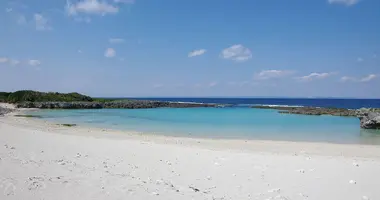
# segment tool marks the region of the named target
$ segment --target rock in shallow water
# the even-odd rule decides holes
[[[380,113],[378,112],[373,112],[373,110],[369,109],[360,109],[357,111],[357,115],[360,120],[360,127],[366,129],[380,129]]]
[[[288,114],[312,115],[328,115],[337,116],[358,117],[360,120],[360,127],[364,129],[380,129],[380,108],[362,108],[357,110],[353,109],[335,108],[331,108],[309,107],[299,107],[277,106],[276,107],[270,106],[252,106],[252,108],[267,109],[274,109],[279,110],[279,113]]]

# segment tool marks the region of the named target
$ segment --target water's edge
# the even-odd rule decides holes
[[[359,119],[331,116],[295,116],[279,114],[276,110],[259,111],[254,109],[244,108],[239,109],[217,108],[167,109],[163,108],[158,109],[129,110],[115,109],[93,110],[44,110],[28,111],[29,114],[41,115],[43,120],[58,124],[63,123],[71,123],[89,127],[104,128],[116,130],[140,132],[140,133],[180,137],[224,139],[262,140],[291,141],[320,142],[344,144],[380,144],[380,134],[378,131],[364,130],[359,128]]]

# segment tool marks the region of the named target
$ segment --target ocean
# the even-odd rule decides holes
[[[351,109],[365,107],[380,107],[380,100],[372,99],[321,99],[259,98],[135,98],[165,101],[211,103],[233,104],[233,107],[217,108],[171,108],[137,109],[130,110],[126,109],[75,110],[40,110],[33,113],[40,115],[46,120],[58,123],[75,123],[81,125],[135,131],[143,133],[185,137],[234,139],[249,139],[316,142],[366,144],[373,144],[380,145],[380,132],[378,131],[360,129],[359,119],[352,117],[322,116],[314,116],[281,114],[276,110],[259,109],[249,108],[250,105],[277,105],[300,106],[331,107],[347,108]]]

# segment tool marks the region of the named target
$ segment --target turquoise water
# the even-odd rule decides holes
[[[254,139],[275,140],[298,141],[326,142],[337,143],[353,143],[380,144],[380,132],[361,130],[359,126],[359,119],[346,117],[293,115],[280,114],[275,110],[240,108],[167,108],[145,109],[111,109],[89,110],[41,110],[34,113],[42,116],[47,120],[62,123],[73,123],[90,126],[135,131],[173,136],[239,139]]]
[[[359,119],[348,117],[320,116],[294,115],[280,114],[275,110],[242,108],[157,108],[155,109],[137,109],[133,110],[123,109],[77,110],[41,110],[34,113],[43,116],[46,120],[58,123],[73,123],[90,126],[115,129],[139,131],[144,133],[177,136],[211,138],[244,139],[253,139],[318,142],[345,143],[376,144],[380,144],[380,133],[377,131],[369,131],[360,129],[359,124]]]

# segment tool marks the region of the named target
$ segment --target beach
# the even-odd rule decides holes
[[[146,135],[136,132],[129,132],[79,126],[75,127],[65,127],[41,120],[16,117],[11,114],[0,118],[0,185],[1,199],[164,199],[290,199],[294,200],[309,199],[353,199],[380,199],[380,193],[377,187],[380,176],[380,147],[373,145],[340,144],[245,140],[205,139]]]

